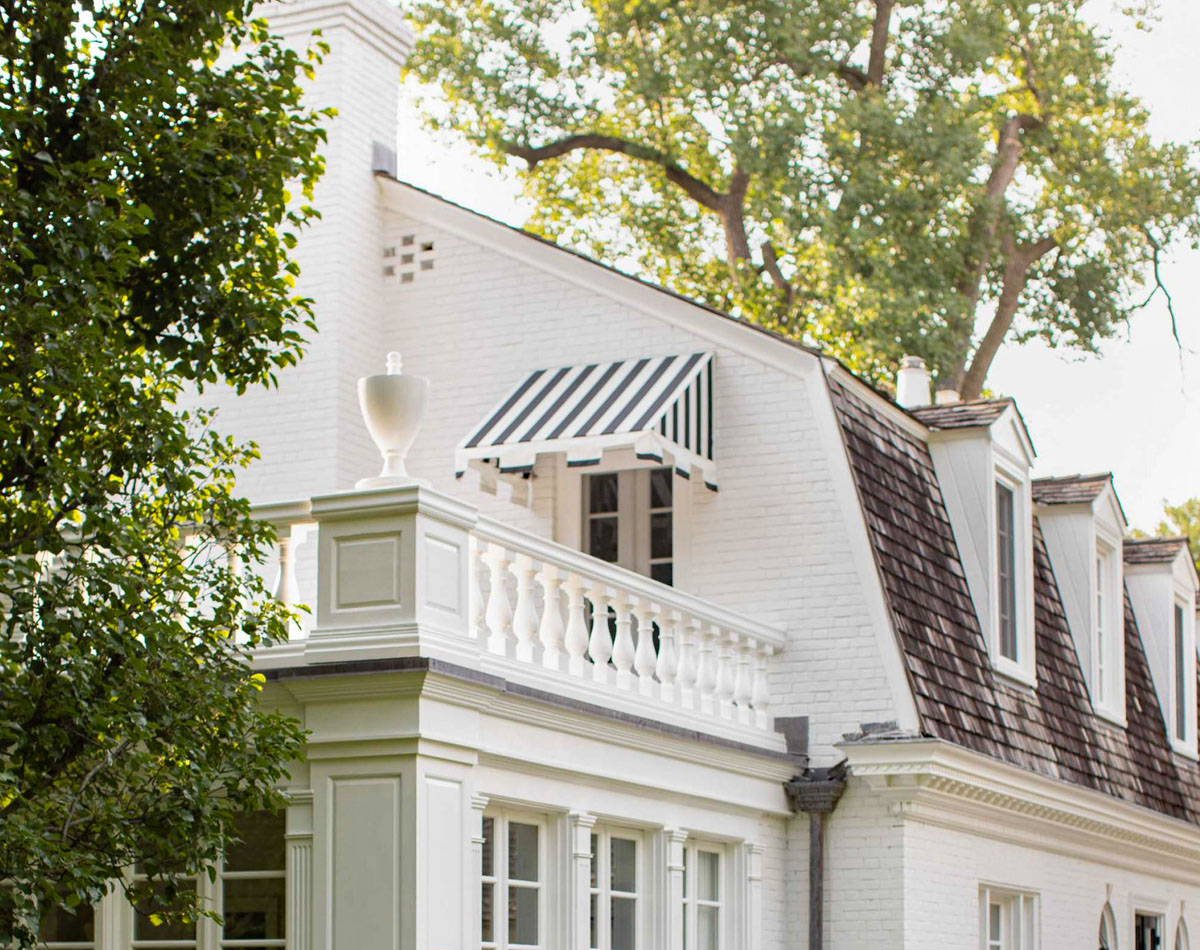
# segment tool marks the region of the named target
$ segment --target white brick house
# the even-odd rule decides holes
[[[97,911],[94,927],[53,934],[52,950],[287,947],[291,950],[786,950],[806,948],[1187,948],[1189,928],[1200,928],[1200,768],[1197,764],[1196,576],[1182,541],[1131,542],[1109,477],[1032,480],[1033,442],[1011,401],[932,406],[899,407],[830,359],[397,181],[381,167],[406,130],[396,128],[399,69],[412,39],[385,0],[302,0],[266,8],[276,28],[300,43],[317,26],[332,50],[313,87],[314,101],[338,107],[317,202],[324,216],[299,247],[305,291],[315,299],[320,333],[277,391],[220,398],[223,430],[259,442],[263,457],[242,487],[282,532],[279,594],[313,609],[291,642],[261,654],[269,701],[301,718],[310,733],[308,760],[294,768],[286,817],[248,826],[248,844],[201,888],[226,919],[162,932],[112,896]],[[406,462],[417,483],[355,489],[380,463],[359,411],[357,379],[381,372],[388,351],[402,352],[404,375],[429,379],[426,413]]]

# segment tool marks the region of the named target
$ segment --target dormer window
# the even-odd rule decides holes
[[[1118,724],[1124,724],[1124,641],[1123,576],[1120,549],[1126,522],[1109,474],[1074,475],[1034,480],[1032,494],[1055,582],[1095,712]]]
[[[996,485],[996,526],[998,617],[998,642],[1000,655],[1015,663],[1019,661],[1017,632],[1016,597],[1016,553],[1014,503],[1013,490],[999,481]]]
[[[1034,457],[1033,448],[1015,404],[1009,398],[923,407],[910,410],[912,415],[929,427],[929,447],[983,638],[995,671],[1027,685],[1036,685],[1036,666],[1033,599],[1033,531],[1030,470]]]
[[[1164,729],[1175,751],[1194,758],[1197,754],[1196,669],[1195,611],[1197,576],[1185,538],[1127,539],[1124,543],[1124,560],[1126,583],[1162,714]]]

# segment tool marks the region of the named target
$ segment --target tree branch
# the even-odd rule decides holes
[[[783,298],[786,306],[790,308],[794,300],[796,292],[795,285],[786,279],[779,266],[777,253],[771,241],[765,241],[760,248],[763,258],[763,268],[770,278],[774,286]]]
[[[875,17],[873,22],[869,61],[866,76],[868,84],[875,87],[882,86],[886,63],[886,53],[889,35],[890,18],[895,0],[875,0]]]
[[[978,398],[991,365],[1011,326],[1020,303],[1020,297],[1027,284],[1029,270],[1033,264],[1059,245],[1052,236],[1018,246],[1007,229],[1001,236],[1001,245],[1006,258],[1000,295],[995,315],[976,350],[960,385],[960,395],[964,401]]]
[[[723,195],[708,184],[686,171],[666,153],[656,148],[615,136],[593,133],[585,133],[567,136],[540,147],[523,146],[516,143],[502,143],[501,148],[508,154],[526,161],[531,172],[541,162],[557,158],[576,150],[598,150],[616,153],[659,166],[669,180],[680,187],[696,202],[713,211],[718,211]]]

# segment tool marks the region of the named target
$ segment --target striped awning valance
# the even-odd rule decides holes
[[[530,472],[539,453],[565,453],[568,466],[598,464],[605,450],[631,447],[639,458],[669,462],[688,478],[697,469],[710,488],[717,488],[713,448],[713,357],[709,352],[684,355],[642,358],[534,371],[523,378],[477,425],[456,449],[456,470],[461,476],[471,461],[494,462],[504,474]]]

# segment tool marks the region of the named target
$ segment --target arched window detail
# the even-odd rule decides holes
[[[1099,927],[1099,950],[1117,950],[1117,930],[1114,915],[1110,904],[1106,903],[1102,911]]]
[[[1174,946],[1174,950],[1190,950],[1190,943],[1187,926],[1184,920],[1181,918],[1177,926]]]

